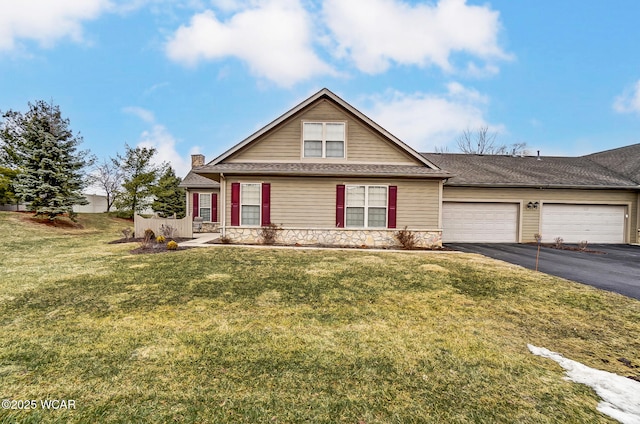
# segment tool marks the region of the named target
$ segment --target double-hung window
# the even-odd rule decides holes
[[[341,122],[303,122],[303,156],[306,158],[345,158],[345,123]]]
[[[387,192],[388,188],[385,186],[352,185],[354,186],[346,186],[346,227],[353,227],[382,228],[387,227],[387,215],[388,199]]]
[[[211,193],[200,193],[199,197],[199,210],[198,216],[201,217],[204,222],[211,222]]]
[[[246,226],[260,226],[260,200],[261,184],[257,183],[241,183],[240,198],[240,205],[241,225]]]

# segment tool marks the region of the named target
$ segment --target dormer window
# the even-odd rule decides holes
[[[345,158],[345,123],[335,122],[303,122],[303,158]]]

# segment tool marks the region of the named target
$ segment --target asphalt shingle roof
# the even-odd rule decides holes
[[[416,177],[447,177],[451,175],[444,171],[432,169],[425,166],[396,165],[359,164],[325,163],[224,163],[213,165],[206,165],[193,170],[199,174],[216,173],[228,173],[290,175],[365,176],[393,176]]]
[[[191,170],[187,175],[182,181],[179,185],[179,187],[188,188],[215,188],[220,186],[219,183],[210,179],[197,174]]]
[[[640,184],[640,143],[632,145],[584,156],[592,161],[608,168],[614,170],[637,183]]]
[[[487,155],[423,153],[425,157],[442,169],[450,172],[455,176],[447,181],[446,185],[513,187],[625,187],[634,188],[638,187],[638,183],[630,178],[591,160],[587,157],[552,157],[544,156],[539,159],[535,156],[518,157],[501,155]]]

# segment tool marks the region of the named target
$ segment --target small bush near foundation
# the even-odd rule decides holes
[[[167,243],[167,249],[170,250],[177,250],[178,248],[178,243],[172,240]]]
[[[229,237],[225,236],[221,236],[219,239],[220,243],[225,244],[230,244],[232,240]]]
[[[145,238],[149,238],[151,240],[156,238],[155,233],[149,228],[145,230],[144,235]]]
[[[583,240],[579,242],[578,246],[579,250],[584,251],[586,251],[589,243],[587,240]]]
[[[406,225],[402,230],[399,231],[394,234],[395,238],[404,249],[411,250],[416,247],[416,240],[415,233],[407,229]]]
[[[560,249],[563,247],[563,243],[564,241],[562,237],[557,237],[554,239],[555,247],[556,248]]]
[[[125,239],[127,240],[132,237],[132,230],[129,228],[124,228],[122,231],[122,233]]]
[[[166,240],[166,239],[163,235],[159,235],[161,236],[156,237],[156,242],[160,244],[163,244]]]
[[[281,228],[277,225],[272,223],[267,226],[264,226],[261,228],[260,235],[263,244],[268,245],[273,245],[275,242],[277,237],[277,233]]]
[[[542,239],[542,235],[538,233],[536,233],[535,235],[534,233],[534,238],[536,242],[536,243],[540,244]]]

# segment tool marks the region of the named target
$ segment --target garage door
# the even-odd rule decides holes
[[[517,242],[518,214],[518,204],[504,203],[471,203],[443,202],[443,242]]]
[[[591,243],[624,243],[625,213],[625,207],[616,205],[586,205],[564,204],[543,204],[542,211],[541,233],[545,242],[551,242],[557,237],[562,237],[565,243],[576,243],[585,240]]]

